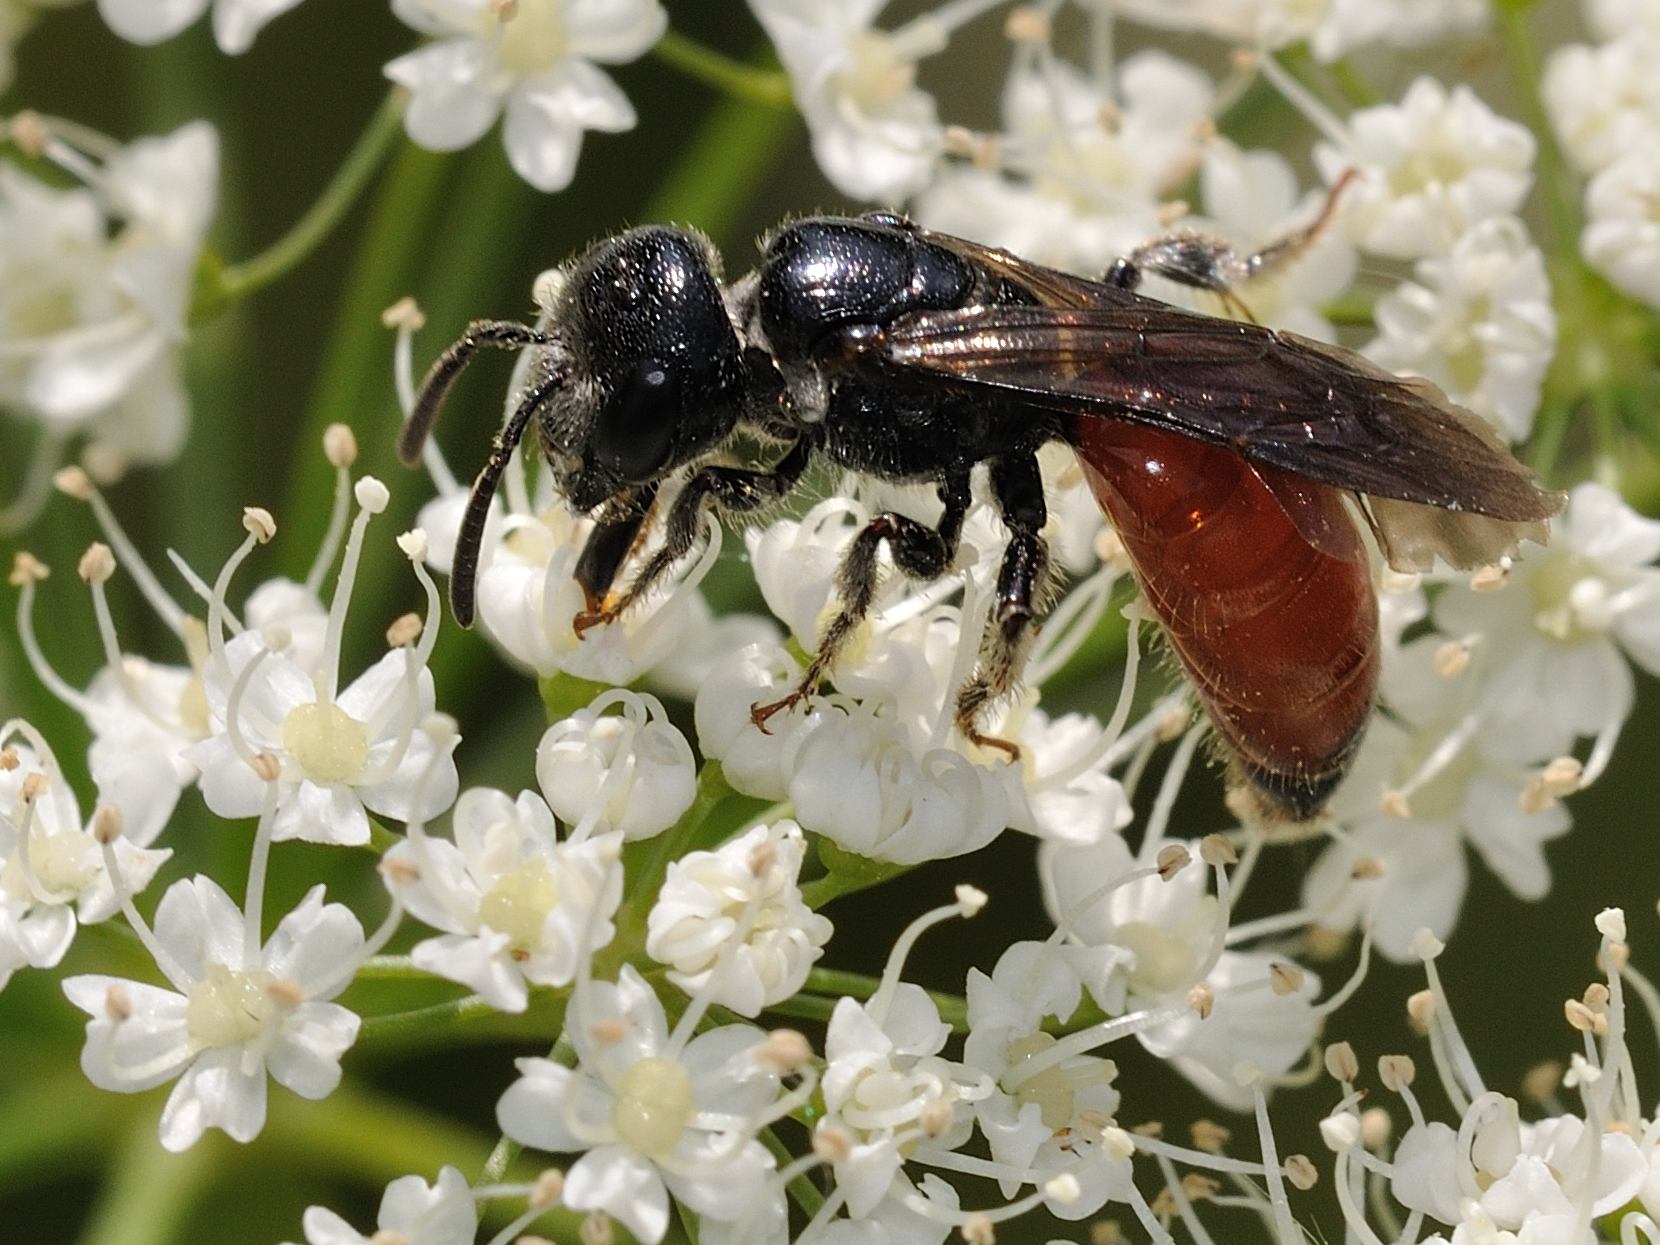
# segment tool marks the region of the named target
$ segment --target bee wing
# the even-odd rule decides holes
[[[1078,418],[1109,418],[1144,423],[1228,447],[1245,457],[1319,482],[1379,498],[1488,517],[1530,527],[1561,511],[1563,496],[1543,489],[1530,471],[1514,459],[1492,428],[1425,380],[1399,377],[1348,351],[1290,334],[1191,313],[1094,283],[1082,283],[1096,300],[1090,306],[990,305],[902,316],[889,327],[880,359],[898,374]]]

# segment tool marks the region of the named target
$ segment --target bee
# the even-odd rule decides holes
[[[1042,533],[1048,514],[1036,453],[1048,441],[1066,442],[1124,546],[1145,600],[1192,685],[1234,773],[1269,820],[1313,818],[1349,767],[1376,702],[1380,651],[1377,605],[1363,526],[1394,569],[1425,570],[1437,556],[1458,569],[1493,563],[1527,539],[1543,542],[1564,498],[1543,488],[1486,424],[1425,380],[1397,377],[1350,351],[1285,332],[1181,309],[1135,292],[1147,270],[1229,297],[1234,285],[1312,234],[1243,258],[1207,239],[1182,234],[1141,247],[1094,282],[884,213],[796,220],[767,236],[755,271],[725,284],[714,248],[696,232],[654,225],[600,240],[562,269],[538,325],[479,320],[432,365],[399,443],[402,460],[413,465],[457,373],[481,347],[531,350],[529,380],[473,487],[455,558],[450,594],[456,619],[470,625],[480,544],[491,498],[510,453],[532,426],[559,494],[596,521],[574,572],[587,600],[577,630],[620,617],[697,544],[706,508],[751,513],[789,494],[815,460],[886,481],[933,485],[942,507],[933,524],[890,510],[874,515],[854,537],[836,576],[837,607],[798,688],[751,711],[758,726],[812,694],[874,603],[884,546],[900,574],[929,581],[953,566],[971,498],[970,476],[982,463],[1007,536],[975,672],[956,693],[955,725],[968,740],[1019,755],[1015,745],[982,732],[986,709],[1012,692],[1056,575]],[[769,465],[733,465],[728,452],[739,437],[778,447]],[[658,508],[663,537],[648,554],[641,536]],[[655,504],[670,478],[683,482],[672,503]]]

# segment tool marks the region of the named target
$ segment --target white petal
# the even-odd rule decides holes
[[[208,0],[99,0],[98,8],[105,21],[116,34],[131,42],[143,45],[152,45],[173,37],[197,19],[206,10]]]
[[[256,1063],[251,1071],[243,1071],[244,1048],[239,1046],[204,1050],[183,1074],[164,1107],[160,1123],[160,1139],[164,1148],[175,1153],[192,1147],[208,1127],[218,1127],[235,1140],[246,1143],[253,1140],[262,1129],[266,1114],[267,1084],[263,1063]]]
[[[619,1146],[601,1146],[584,1155],[566,1174],[563,1195],[564,1204],[576,1210],[604,1210],[631,1230],[643,1245],[656,1245],[666,1230],[668,1219],[668,1201],[666,1189],[654,1166],[631,1151]]]
[[[451,934],[425,940],[412,948],[411,959],[417,967],[467,986],[497,1010],[513,1013],[523,1012],[529,1002],[525,976],[515,968],[509,936],[487,929],[474,936]]]
[[[498,1124],[504,1133],[525,1145],[555,1153],[580,1151],[587,1144],[565,1125],[567,1099],[575,1093],[575,1082],[580,1074],[543,1058],[524,1058],[515,1061],[521,1077],[511,1084],[498,1102],[496,1113]]]
[[[213,13],[213,25],[216,41],[221,51],[230,56],[246,52],[263,26],[277,16],[298,4],[300,0],[217,0]]]
[[[490,51],[480,40],[464,38],[443,41],[424,47],[386,64],[385,75],[413,93],[403,121],[409,137],[421,146],[438,151],[458,150],[475,142],[492,126],[500,109],[500,96],[488,86]]]
[[[281,1036],[271,1047],[266,1057],[267,1068],[273,1078],[301,1097],[314,1100],[324,1098],[338,1086],[341,1077],[340,1058],[355,1040],[362,1021],[355,1013],[333,1003],[305,1003],[285,1022]]]
[[[234,968],[246,967],[243,915],[234,902],[214,880],[204,875],[177,881],[167,889],[158,905],[153,922],[155,936],[180,968],[196,980],[205,975],[206,965],[213,964]]]

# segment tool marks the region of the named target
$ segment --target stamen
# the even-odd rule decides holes
[[[33,622],[33,610],[36,583],[50,575],[49,569],[25,551],[16,554],[8,582],[19,589],[17,624],[20,639],[31,668],[40,682],[59,700],[84,717],[91,711],[91,702],[83,693],[69,685],[48,662],[38,641]]]
[[[252,551],[255,545],[268,542],[274,534],[275,526],[268,511],[255,507],[244,508],[243,525],[249,534],[226,561],[216,579],[209,599],[208,632],[211,653],[220,681],[228,682],[232,679],[225,645],[226,617],[229,611],[227,600],[228,588],[236,570]]]
[[[866,1005],[869,1016],[880,1027],[885,1020],[888,1008],[899,983],[907,956],[922,934],[929,928],[954,918],[968,918],[976,915],[987,899],[984,893],[970,886],[961,885],[956,888],[956,902],[933,909],[917,917],[904,928],[896,940],[888,958],[879,986]]]
[[[1451,1008],[1433,961],[1445,947],[1426,930],[1420,930],[1413,940],[1411,950],[1422,961],[1435,1004],[1431,1033],[1433,1054],[1435,1034],[1441,1033],[1461,1085],[1472,1100],[1486,1092],[1472,1055],[1462,1038],[1451,1012]],[[1463,1097],[1449,1085],[1449,1098]]]
[[[1043,1050],[1029,1057],[1004,1075],[1001,1085],[1006,1092],[1013,1093],[1034,1077],[1060,1065],[1073,1056],[1087,1054],[1129,1035],[1141,1032],[1181,1017],[1189,1012],[1189,1005],[1185,1002],[1138,1010],[1096,1024],[1063,1036]]]
[[[154,611],[167,628],[182,638],[184,611],[163,587],[105,499],[82,468],[70,465],[54,475],[54,485],[66,495],[86,502],[92,511],[103,535],[115,552],[119,563],[127,570]]]
[[[1197,1245],[1214,1245],[1214,1241],[1195,1213],[1191,1202],[1173,1163],[1165,1155],[1156,1155],[1156,1161],[1165,1181],[1165,1187],[1176,1207],[1178,1215]]]
[[[330,604],[326,630],[324,654],[320,673],[318,703],[333,703],[338,693],[340,651],[344,626],[360,559],[365,532],[371,518],[385,509],[390,496],[384,485],[372,476],[364,476],[357,481],[354,490],[360,509],[352,523],[340,572]]]
[[[225,725],[228,740],[240,758],[257,772],[261,767],[255,750],[242,732],[240,721],[243,699],[255,673],[264,661],[273,654],[270,648],[262,647],[256,651],[234,680],[227,700]]]
[[[179,964],[159,941],[133,903],[132,896],[127,887],[112,843],[101,843],[100,847],[106,872],[111,884],[113,895],[133,931],[163,974],[179,993],[187,994],[195,979]]]
[[[1140,655],[1138,642],[1140,617],[1131,615],[1128,625],[1124,671],[1118,700],[1100,738],[1093,747],[1055,771],[1035,777],[1027,786],[1033,792],[1062,787],[1099,767],[1108,768],[1137,745],[1144,731],[1150,734],[1162,712],[1175,698],[1161,702],[1127,735],[1123,732],[1133,701]]]
[[[1043,629],[1034,643],[1026,674],[1029,684],[1040,686],[1055,673],[1066,666],[1089,638],[1104,615],[1119,573],[1115,567],[1102,566],[1071,590],[1045,621]]]
[[[250,964],[258,962],[263,941],[262,910],[272,831],[277,804],[278,787],[274,781],[267,781],[254,841],[251,852],[244,906],[244,960]]]
[[[1160,788],[1147,824],[1147,828],[1137,854],[1144,862],[1153,859],[1162,843],[1175,802],[1198,744],[1203,729],[1202,725],[1195,725],[1186,731],[1162,778]]]
[[[1404,799],[1411,796],[1442,772],[1454,761],[1474,736],[1481,722],[1479,714],[1468,714],[1450,731],[1441,740],[1410,778],[1393,792]]]
[[[1261,1070],[1251,1065],[1243,1065],[1235,1070],[1234,1081],[1249,1083],[1258,1127],[1259,1143],[1275,1228],[1280,1245],[1301,1245],[1302,1239],[1291,1216],[1288,1197],[1263,1090]]]
[[[1275,55],[1265,50],[1259,50],[1257,67],[1262,76],[1280,93],[1282,97],[1330,142],[1347,153],[1352,147],[1351,138],[1344,123],[1293,76],[1279,61]]]
[[[67,443],[67,434],[57,431],[43,430],[38,436],[33,455],[15,496],[0,508],[0,533],[12,533],[23,527],[40,513],[49,496],[52,476],[62,461]]]
[[[640,623],[635,633],[637,641],[643,648],[658,631],[670,626],[681,626],[679,619],[671,617],[672,607],[677,600],[696,591],[718,562],[723,542],[722,526],[712,512],[705,519],[706,538],[701,553],[689,572],[671,585],[660,607]]]
[[[318,594],[327,571],[333,564],[345,531],[351,496],[350,467],[355,460],[357,448],[354,437],[347,445],[346,439],[351,437],[350,429],[341,424],[333,424],[325,432],[325,452],[335,467],[336,481],[329,519],[324,535],[304,581],[305,589],[314,595]]]
[[[169,548],[165,551],[167,557],[195,595],[205,604],[211,605],[214,590],[176,550]],[[229,633],[234,636],[242,633],[244,627],[235,614],[227,609],[225,613],[224,623]],[[189,644],[190,623],[197,621],[187,614],[183,623],[187,648]]]
[[[988,622],[987,614],[980,606],[975,575],[971,568],[961,574],[962,596],[957,613],[957,644],[939,711],[936,715],[928,746],[930,750],[942,748],[955,722],[956,690],[967,682],[984,643],[984,630]]]

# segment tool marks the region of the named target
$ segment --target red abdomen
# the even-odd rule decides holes
[[[1314,815],[1345,772],[1373,709],[1379,669],[1377,608],[1365,548],[1338,491],[1178,434],[1112,420],[1078,418],[1066,430],[1091,486],[1134,564],[1143,592],[1219,734],[1247,778],[1282,811],[1299,820]]]

